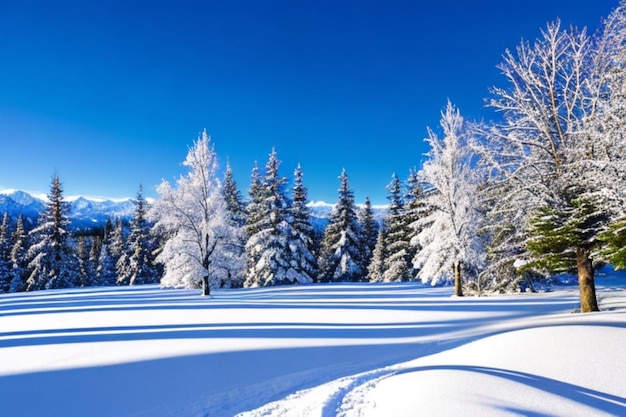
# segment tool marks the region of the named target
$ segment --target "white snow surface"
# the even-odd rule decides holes
[[[572,313],[578,304],[578,289],[574,286],[559,287],[549,293],[455,298],[450,287],[428,287],[418,283],[399,283],[306,285],[214,291],[212,297],[201,297],[198,291],[161,289],[157,286],[90,288],[0,295],[0,416],[178,416],[182,417],[259,416],[599,416],[626,416],[626,277],[613,274],[597,279],[601,313]]]

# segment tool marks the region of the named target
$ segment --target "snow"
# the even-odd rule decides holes
[[[0,295],[0,414],[10,416],[246,416],[398,416],[435,415],[626,416],[626,275],[611,274],[597,279],[601,313],[571,313],[578,305],[578,289],[574,286],[559,286],[549,293],[456,298],[449,287],[430,287],[418,283],[324,284],[212,291],[212,297],[200,297],[199,291],[164,289],[153,286],[86,288]]]

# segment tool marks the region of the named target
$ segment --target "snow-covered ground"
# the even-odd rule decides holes
[[[155,286],[77,289],[0,295],[0,416],[116,416],[267,416],[497,416],[626,416],[626,277],[612,276],[598,279],[598,291],[602,312],[589,314],[571,313],[577,306],[577,286],[560,287],[548,293],[475,298],[453,298],[449,287],[433,288],[414,283],[394,284],[335,284],[214,291],[213,298],[201,298],[198,291],[163,290]]]

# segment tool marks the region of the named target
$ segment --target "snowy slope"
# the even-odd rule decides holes
[[[583,315],[570,313],[577,305],[577,287],[564,287],[551,293],[464,299],[450,297],[451,289],[424,287],[417,283],[316,285],[215,291],[212,298],[202,298],[197,291],[159,289],[155,286],[77,289],[0,295],[0,416],[234,416],[333,416],[494,415],[577,416],[626,415],[626,284],[624,277],[598,282],[603,312]],[[578,363],[579,357],[590,357],[591,363]]]

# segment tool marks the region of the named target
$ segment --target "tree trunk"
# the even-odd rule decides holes
[[[590,249],[577,248],[577,271],[579,284],[580,296],[581,312],[588,312],[599,311],[595,290],[594,275],[594,271],[591,258],[589,257],[590,253]]]
[[[454,265],[454,278],[455,296],[463,297],[462,285],[461,266],[461,262],[455,260]]]
[[[209,296],[210,294],[209,282],[209,278],[208,274],[206,275],[204,275],[202,280],[203,284],[203,296]]]

